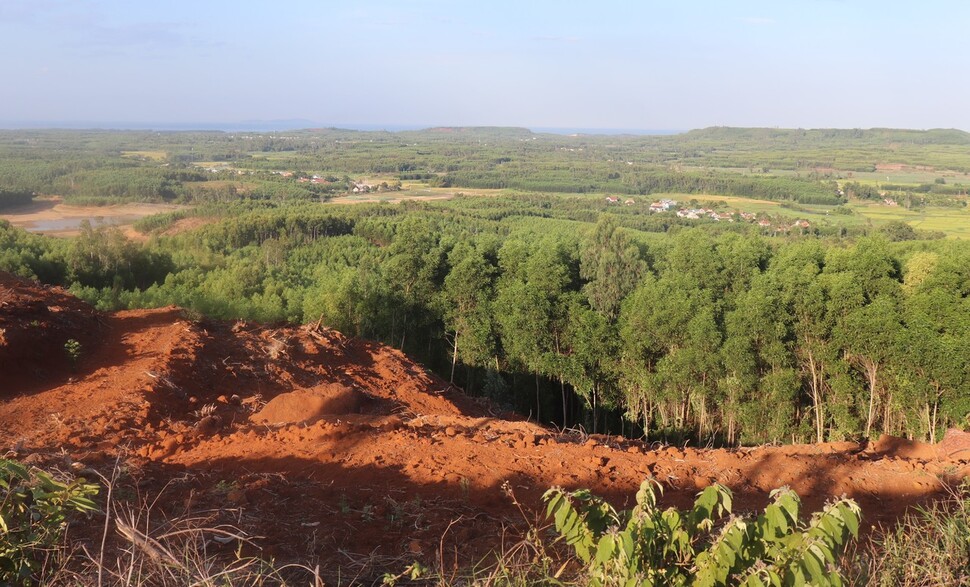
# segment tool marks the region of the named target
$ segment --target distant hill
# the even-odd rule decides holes
[[[688,140],[727,140],[756,142],[760,144],[773,143],[798,143],[802,145],[813,143],[826,146],[841,145],[849,142],[869,144],[889,143],[970,145],[970,133],[955,129],[936,129],[924,130],[879,128],[865,129],[787,129],[765,128],[713,127],[693,130],[678,136]]]

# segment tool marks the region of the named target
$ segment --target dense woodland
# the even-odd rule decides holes
[[[402,349],[471,393],[485,395],[535,418],[563,426],[677,441],[728,444],[823,441],[891,434],[937,440],[948,426],[970,424],[970,242],[932,239],[902,223],[853,230],[816,228],[777,235],[743,223],[688,222],[675,216],[606,205],[583,191],[718,193],[784,200],[793,206],[866,197],[861,183],[848,195],[832,177],[809,174],[810,165],[862,165],[867,153],[877,162],[887,131],[755,131],[716,129],[672,137],[575,137],[581,151],[562,150],[573,137],[556,137],[506,129],[473,132],[361,133],[326,131],[246,138],[218,133],[79,133],[54,157],[43,156],[66,139],[55,131],[3,135],[0,145],[0,200],[34,192],[110,201],[134,199],[197,202],[197,208],[144,219],[139,228],[157,232],[189,214],[206,216],[209,224],[192,231],[135,244],[116,229],[86,226],[78,238],[61,240],[28,234],[0,220],[0,269],[65,286],[104,309],[179,304],[196,317],[322,323],[354,336],[376,339]],[[436,183],[475,187],[495,181],[533,191],[495,197],[460,196],[450,201],[340,206],[319,203],[321,196],[348,190],[352,174],[390,169],[401,177],[422,173]],[[897,152],[917,163],[955,161],[949,172],[959,174],[970,157],[970,140],[963,132],[891,133]],[[193,162],[247,161],[247,187],[239,191]],[[789,165],[794,174],[672,168],[664,156],[684,164],[687,151],[703,162],[759,168]],[[935,191],[901,184],[905,193],[938,195],[944,205],[965,206],[966,197],[952,180]],[[334,180],[318,192],[272,173],[285,168]],[[165,160],[126,152],[165,151]],[[282,164],[268,156],[293,151]]]

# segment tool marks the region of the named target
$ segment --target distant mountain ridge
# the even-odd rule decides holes
[[[718,126],[692,130],[682,134],[686,139],[743,140],[777,142],[800,140],[831,141],[893,142],[923,144],[947,144],[966,145],[970,144],[970,133],[957,129],[898,129],[886,128],[852,129],[827,128],[821,129],[793,129],[754,127],[722,127]]]
[[[70,121],[0,121],[0,130],[106,130],[129,131],[215,131],[223,132],[344,131],[402,133],[427,131],[444,134],[462,134],[481,133],[513,136],[546,134],[561,135],[640,136],[678,136],[691,139],[773,141],[781,142],[804,139],[841,141],[856,140],[879,142],[892,141],[919,144],[943,144],[970,145],[970,133],[959,129],[829,128],[784,128],[716,126],[690,130],[676,129],[650,129],[620,128],[465,125],[342,123],[323,123],[306,119],[276,119],[230,122]]]

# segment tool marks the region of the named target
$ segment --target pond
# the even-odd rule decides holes
[[[5,211],[0,217],[9,221],[15,226],[31,232],[56,236],[71,236],[78,233],[83,222],[88,221],[94,227],[110,225],[122,227],[129,226],[145,216],[182,209],[187,206],[168,204],[142,203],[130,203],[106,206],[80,206],[67,204],[59,199],[37,199],[28,206]]]
[[[79,230],[84,221],[88,221],[94,227],[109,225],[120,225],[131,224],[143,216],[129,214],[130,215],[68,218],[50,219],[35,220],[24,224],[22,227],[31,232],[40,233],[72,231]]]

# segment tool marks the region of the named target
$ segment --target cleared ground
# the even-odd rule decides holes
[[[31,232],[61,237],[73,236],[79,233],[82,222],[86,220],[95,226],[102,224],[124,227],[128,227],[141,218],[158,213],[169,212],[188,207],[173,204],[130,203],[106,206],[78,206],[65,203],[58,197],[39,198],[29,205],[21,207],[4,210],[0,217],[9,221],[13,225]]]
[[[0,446],[15,447],[15,456],[35,464],[93,470],[116,479],[113,499],[150,503],[155,524],[169,516],[206,516],[211,524],[229,524],[246,532],[266,555],[284,561],[319,560],[328,575],[379,577],[388,565],[401,567],[415,559],[430,563],[442,557],[467,565],[528,529],[525,518],[541,519],[541,495],[549,486],[587,487],[619,504],[628,503],[642,479],[652,475],[665,485],[664,503],[686,505],[702,487],[720,481],[734,490],[736,512],[763,508],[772,489],[788,484],[802,495],[808,508],[817,509],[827,500],[845,493],[861,502],[867,527],[896,520],[908,507],[936,499],[970,471],[970,451],[890,439],[867,445],[854,442],[719,450],[656,445],[615,437],[559,432],[497,411],[487,403],[469,398],[394,349],[318,327],[269,328],[247,323],[194,322],[175,307],[103,314],[56,288],[44,288],[0,273],[0,369],[5,378],[0,393]],[[99,543],[103,518],[76,530],[75,538]],[[62,346],[69,337],[81,341],[81,356],[73,370]],[[503,487],[516,493],[522,512]],[[223,549],[230,557],[238,545],[230,544]]]

